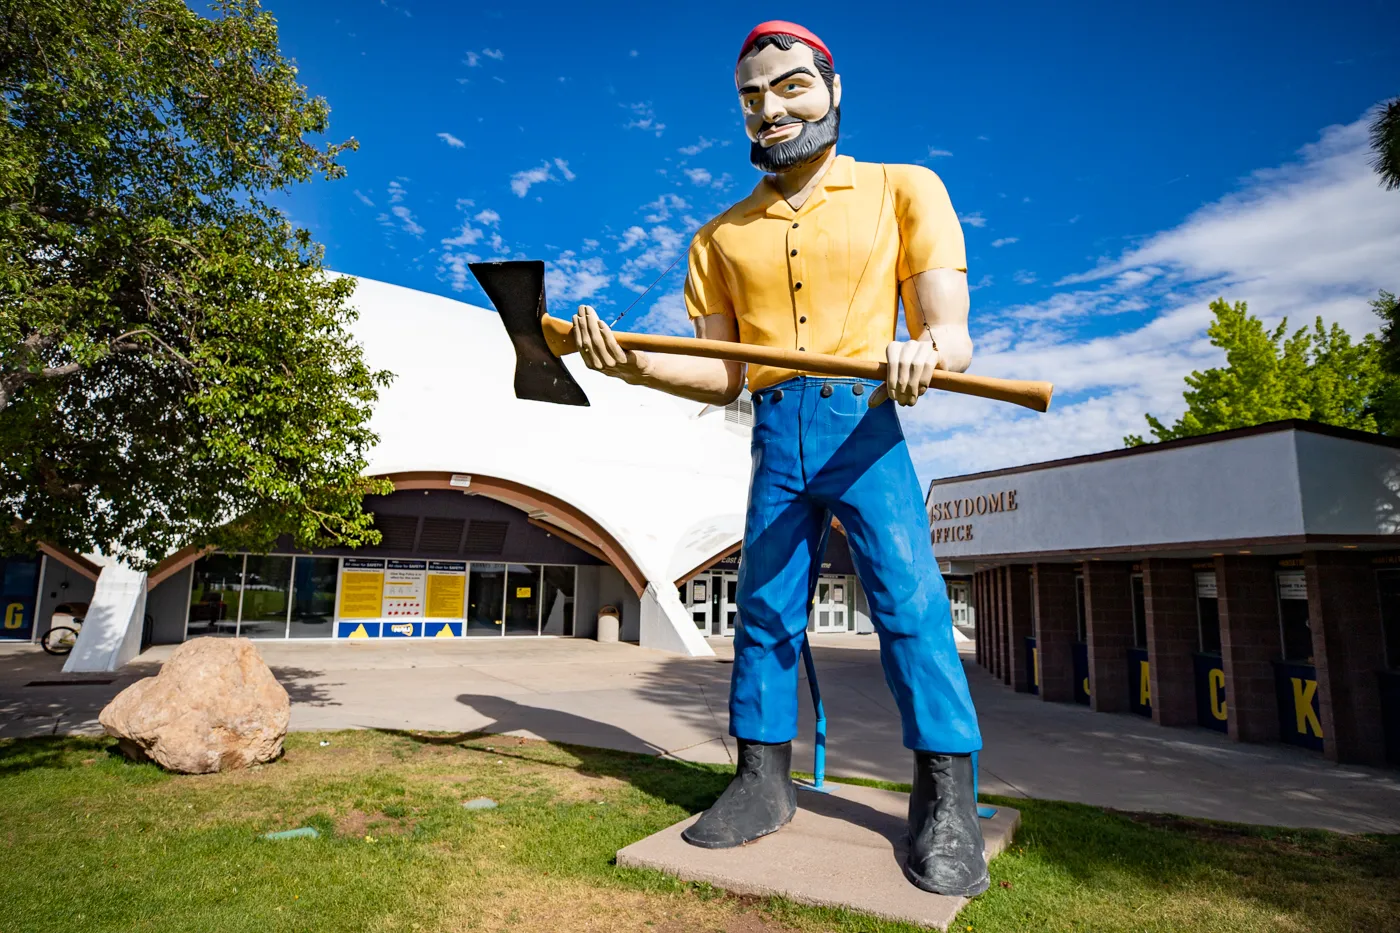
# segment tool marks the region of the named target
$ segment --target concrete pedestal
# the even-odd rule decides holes
[[[902,874],[906,845],[908,794],[842,784],[830,796],[798,790],[798,812],[791,823],[776,833],[736,849],[706,850],[685,843],[679,834],[699,817],[695,815],[618,851],[618,866],[656,869],[688,881],[705,882],[739,895],[780,896],[801,904],[845,908],[887,919],[945,930],[968,899],[930,894],[913,886]],[[996,816],[981,823],[988,860],[1001,852],[1010,843],[1020,818],[1016,810],[999,807]]]

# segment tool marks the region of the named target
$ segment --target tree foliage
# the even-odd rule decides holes
[[[363,479],[372,405],[389,374],[370,371],[347,330],[353,281],[324,273],[321,249],[304,229],[294,229],[269,200],[296,183],[345,174],[336,157],[355,142],[321,144],[330,108],[298,83],[295,66],[280,55],[275,20],[253,0],[228,0],[200,16],[179,0],[8,0],[0,9],[0,550],[30,549],[36,540],[150,561],[188,543],[267,549],[284,532],[304,546],[377,540],[360,499],[384,484]]]
[[[1381,343],[1371,334],[1356,342],[1337,324],[1326,327],[1320,317],[1308,328],[1289,333],[1286,319],[1271,331],[1248,312],[1246,302],[1227,303],[1222,297],[1209,305],[1215,319],[1207,329],[1211,343],[1226,353],[1226,366],[1191,373],[1185,380],[1187,411],[1170,427],[1151,415],[1146,415],[1154,441],[1164,441],[1287,419],[1301,419],[1374,432],[1378,430],[1377,408],[1392,381],[1381,369]],[[1128,447],[1149,443],[1139,435],[1125,437]]]
[[[1369,128],[1371,148],[1374,155],[1372,166],[1381,177],[1383,186],[1388,190],[1400,189],[1400,98],[1396,98],[1380,106]]]

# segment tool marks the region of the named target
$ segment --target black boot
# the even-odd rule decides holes
[[[909,803],[909,830],[910,850],[904,868],[906,877],[920,889],[943,895],[973,897],[987,891],[989,880],[977,810],[971,755],[950,755],[916,751],[914,784]]]
[[[711,849],[736,847],[774,832],[792,820],[796,809],[796,797],[790,776],[792,743],[767,745],[738,740],[739,760],[734,778],[714,804],[691,826],[682,833],[682,838],[690,844]]]

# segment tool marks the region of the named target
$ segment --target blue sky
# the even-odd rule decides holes
[[[1358,332],[1373,327],[1364,301],[1382,286],[1400,292],[1400,192],[1382,192],[1366,167],[1363,117],[1381,99],[1400,93],[1400,5],[1386,0],[1346,3],[811,4],[760,8],[747,4],[505,5],[416,0],[268,1],[304,83],[331,102],[331,137],[359,139],[361,149],[345,156],[347,179],[305,185],[284,199],[287,212],[325,244],[330,268],[484,304],[463,264],[473,257],[539,258],[550,262],[550,309],[561,315],[586,300],[611,321],[683,251],[695,227],[750,191],[759,175],[750,167],[731,75],[738,44],[756,21],[788,17],[810,27],[830,45],[844,88],[841,150],[862,160],[925,163],[941,175],[964,222],[973,294],[974,372],[1055,380],[1058,395],[1050,416],[945,395],[924,401],[904,418],[922,478],[1111,448],[1150,411],[1169,416],[1180,408],[1181,376],[1216,359],[1203,337],[1210,297],[1243,298],[1265,318],[1327,316]],[[684,260],[619,325],[657,331],[688,332],[680,305]]]

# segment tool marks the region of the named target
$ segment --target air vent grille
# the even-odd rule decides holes
[[[725,421],[751,427],[754,423],[753,408],[752,403],[746,399],[738,399],[725,406]]]
[[[482,555],[500,555],[503,550],[509,523],[503,521],[471,520],[468,526],[465,550],[467,554]]]
[[[418,548],[422,552],[457,554],[461,545],[462,537],[466,522],[462,519],[431,517],[424,517]]]
[[[382,515],[375,515],[374,525],[382,534],[381,548],[388,550],[410,551],[414,549],[419,520],[418,516]]]

